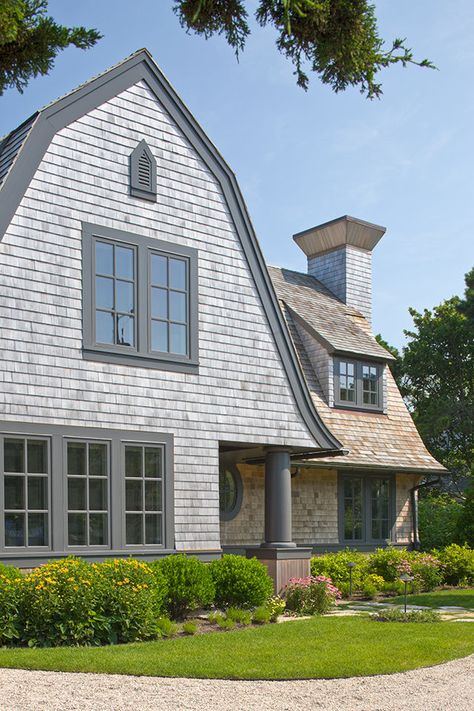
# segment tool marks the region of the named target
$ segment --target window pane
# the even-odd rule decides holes
[[[161,485],[161,481],[149,480],[145,482],[145,510],[150,511],[161,511],[162,507]]]
[[[114,333],[114,314],[100,311],[96,311],[96,341],[99,343],[114,344],[115,340]]]
[[[139,479],[135,480],[126,480],[126,511],[143,511],[143,502],[142,491],[143,481]]]
[[[361,478],[346,478],[344,481],[344,538],[347,540],[360,540],[363,538],[362,529],[362,492],[363,484]]]
[[[107,445],[99,443],[89,443],[89,476],[107,476]]]
[[[186,322],[186,294],[179,292],[169,291],[169,320],[174,321]]]
[[[151,280],[152,284],[166,287],[168,285],[167,272],[167,261],[166,257],[155,254],[151,256]]]
[[[94,511],[107,511],[107,479],[89,479],[89,510]]]
[[[130,313],[134,312],[134,283],[117,280],[116,283],[116,310],[120,312]]]
[[[146,544],[150,544],[161,545],[162,541],[161,524],[161,515],[154,515],[146,514],[145,517],[145,530]]]
[[[133,346],[134,344],[134,318],[124,315],[117,315],[117,326],[118,344],[122,345]]]
[[[186,261],[169,258],[169,284],[170,288],[185,290],[186,288]]]
[[[86,495],[86,480],[81,478],[68,478],[68,509],[70,510],[81,511],[86,510],[87,506]]]
[[[48,508],[47,503],[47,477],[28,477],[28,508],[31,510],[44,510]]]
[[[86,444],[78,442],[69,442],[67,445],[67,472],[69,476],[82,476],[86,475]]]
[[[25,514],[21,513],[5,513],[5,546],[25,546]]]
[[[70,513],[68,516],[68,543],[70,546],[81,545],[87,545],[87,536],[86,534],[87,518],[85,513]]]
[[[157,318],[168,319],[168,306],[167,297],[168,293],[166,289],[156,288],[152,288],[151,293],[151,314],[153,318]]]
[[[162,452],[161,448],[154,448],[147,447],[145,450],[145,476],[152,478],[160,478],[162,475]]]
[[[169,349],[171,353],[186,355],[187,349],[186,326],[174,324],[170,324],[170,345]]]
[[[96,304],[97,308],[112,309],[114,308],[114,280],[106,277],[96,277]]]
[[[25,509],[25,495],[24,491],[25,481],[25,477],[13,476],[4,476],[4,503],[5,509]]]
[[[371,482],[371,513],[372,517],[371,526],[371,535],[374,540],[380,540],[389,537],[389,480],[385,479],[376,479]]]
[[[131,545],[136,544],[141,545],[143,542],[142,519],[142,514],[126,514],[126,544]]]
[[[24,463],[24,441],[20,439],[4,439],[4,472],[21,473],[25,472]]]
[[[125,446],[125,477],[142,477],[142,447],[136,446]]]
[[[30,513],[28,516],[28,546],[44,546],[48,545],[48,518],[46,513]]]
[[[116,269],[115,273],[117,277],[133,280],[134,278],[134,253],[133,249],[127,247],[117,246],[115,248]]]
[[[27,447],[27,453],[28,473],[47,473],[47,441],[32,440],[28,440]]]
[[[157,351],[164,352],[168,352],[168,324],[165,322],[156,321],[152,321],[152,350]]]
[[[113,245],[98,241],[96,243],[96,274],[106,274],[113,275]]]
[[[92,513],[89,517],[89,545],[107,545],[108,540],[107,523],[107,514],[102,514]]]

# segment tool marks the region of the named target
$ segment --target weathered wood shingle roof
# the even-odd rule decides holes
[[[270,274],[305,377],[318,413],[325,424],[350,452],[346,456],[337,458],[319,458],[313,463],[340,468],[381,468],[399,471],[442,473],[446,470],[429,454],[422,441],[391,374],[387,367],[387,413],[383,413],[347,410],[329,407],[316,373],[298,333],[296,322],[303,319],[307,331],[322,329],[325,341],[339,352],[347,351],[350,343],[350,351],[371,358],[376,357],[389,359],[389,355],[375,340],[370,331],[369,324],[358,311],[344,304],[313,277],[287,270],[269,267]]]

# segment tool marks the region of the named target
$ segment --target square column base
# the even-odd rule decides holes
[[[310,575],[310,565],[312,554],[312,547],[305,548],[301,547],[291,548],[280,548],[248,547],[245,552],[247,558],[255,557],[266,566],[269,574],[273,580],[275,593],[280,594],[287,585],[290,578],[302,578]]]

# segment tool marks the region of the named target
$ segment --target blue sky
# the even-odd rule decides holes
[[[207,40],[184,33],[172,11],[172,0],[83,0],[76,2],[49,0],[51,16],[65,24],[81,24],[101,30],[105,38],[87,53],[72,48],[60,55],[50,76],[33,80],[22,96],[9,89],[0,100],[0,134],[4,134],[42,105],[68,91],[139,48],[146,47],[236,173],[268,263],[305,271],[305,257],[291,239],[294,233],[346,213],[387,227],[387,232],[373,253],[374,329],[397,347],[404,343],[403,329],[412,326],[407,307],[428,308],[464,289],[464,275],[474,264],[474,3],[470,0],[447,3],[443,0],[379,0],[376,4],[381,34],[388,39],[406,35],[418,58],[430,57],[440,71],[393,67],[381,75],[384,93],[381,101],[368,101],[355,89],[336,95],[313,78],[307,94],[296,86],[291,67],[275,50],[273,32],[255,27],[239,63],[222,38]]]

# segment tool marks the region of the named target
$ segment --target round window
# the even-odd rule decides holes
[[[242,484],[239,472],[235,466],[224,466],[220,468],[219,485],[219,495],[220,515],[223,520],[230,520],[236,516],[240,509],[242,494]]]

